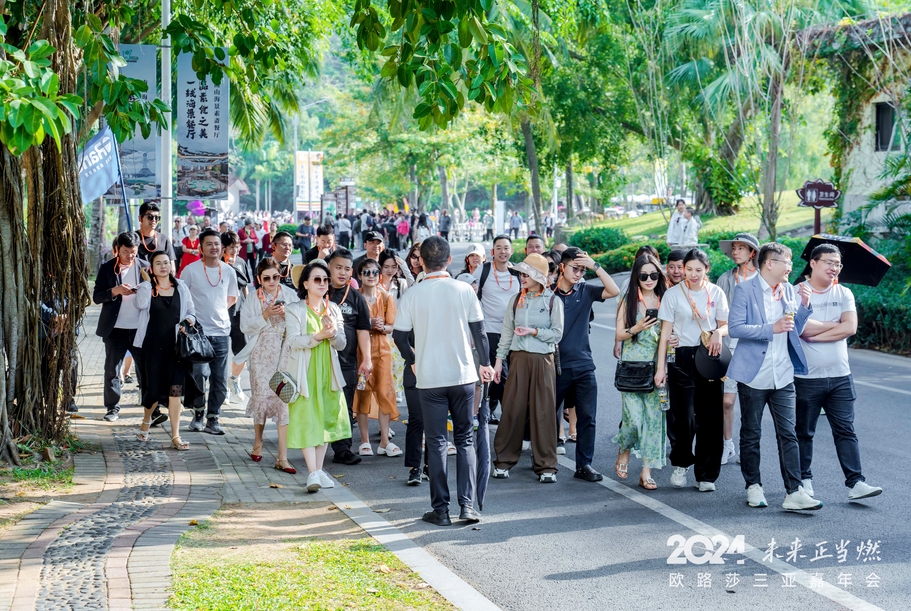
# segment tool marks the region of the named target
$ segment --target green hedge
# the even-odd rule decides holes
[[[569,241],[570,245],[579,247],[584,251],[590,254],[605,253],[630,243],[630,239],[622,230],[611,227],[597,227],[595,228],[583,229],[575,232],[570,236]]]
[[[292,237],[296,234],[298,225],[293,224],[283,224],[279,226],[279,231],[284,231],[290,233]]]

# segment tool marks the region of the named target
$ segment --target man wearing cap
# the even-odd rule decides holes
[[[728,299],[728,303],[732,303],[734,290],[737,285],[750,279],[757,274],[756,261],[760,247],[756,237],[748,233],[739,233],[731,240],[723,240],[719,242],[720,249],[735,262],[736,266],[722,274],[716,283],[718,287],[722,289]],[[736,453],[733,438],[734,406],[737,394],[737,383],[729,377],[724,380],[723,413],[723,422],[724,447],[721,461],[722,465],[727,464],[729,460],[736,457]],[[733,355],[738,339],[730,337],[725,337],[724,342]]]
[[[810,304],[811,289],[805,284],[797,288],[787,282],[792,267],[790,249],[773,241],[761,247],[757,260],[759,274],[735,287],[729,314],[729,334],[739,340],[736,352],[731,359],[727,375],[738,382],[741,411],[741,469],[746,485],[748,506],[765,508],[767,504],[762,485],[760,469],[760,444],[764,409],[767,404],[775,424],[781,475],[787,495],[782,506],[787,510],[814,510],[822,507],[822,503],[809,496],[802,487],[799,449],[795,429],[796,398],[794,376],[807,374],[809,367],[799,339],[812,312]]]
[[[355,259],[353,263],[354,269],[357,270],[362,262],[367,259],[371,259],[378,262],[380,253],[385,249],[385,243],[382,234],[376,231],[369,231],[364,234],[364,242],[365,254]]]

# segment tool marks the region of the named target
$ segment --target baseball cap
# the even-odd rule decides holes
[[[471,274],[466,272],[466,273],[459,274],[456,278],[456,280],[464,282],[470,284],[478,283],[479,279]]]
[[[364,242],[377,241],[385,241],[381,234],[375,231],[368,231],[365,235]]]

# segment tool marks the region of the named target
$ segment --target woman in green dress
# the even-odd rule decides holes
[[[635,259],[628,291],[618,309],[616,328],[616,340],[622,342],[621,359],[627,361],[656,361],[660,328],[657,316],[645,316],[648,309],[657,312],[667,284],[659,262],[653,255],[644,254]],[[638,485],[647,490],[656,490],[657,486],[651,475],[651,468],[660,469],[666,463],[666,424],[665,413],[661,408],[659,396],[660,388],[648,393],[622,392],[622,423],[618,433],[612,440],[620,446],[615,470],[619,478],[626,479],[631,451],[642,460],[642,467]]]
[[[290,350],[288,372],[297,385],[299,397],[289,405],[288,447],[302,449],[308,471],[307,490],[312,492],[335,486],[332,478],[322,470],[328,443],[351,437],[351,425],[343,393],[344,379],[338,358],[338,352],[345,349],[346,343],[343,318],[338,306],[328,300],[329,270],[324,261],[318,259],[305,266],[295,266],[291,273],[300,301],[286,306],[286,342]]]

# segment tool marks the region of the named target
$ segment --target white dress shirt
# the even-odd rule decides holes
[[[756,389],[781,389],[794,381],[794,368],[790,358],[788,346],[788,333],[776,333],[768,346],[762,365],[753,380],[746,385]],[[784,300],[775,300],[772,288],[760,275],[759,280],[763,293],[763,303],[767,324],[774,324],[784,316],[785,304]]]

